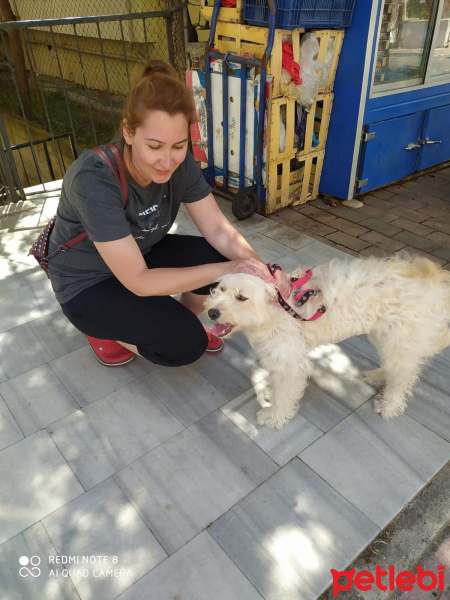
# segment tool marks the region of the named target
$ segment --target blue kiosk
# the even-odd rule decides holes
[[[334,85],[334,99],[319,192],[343,199],[349,199],[417,172],[450,160],[450,0],[356,0],[352,23],[346,31]]]

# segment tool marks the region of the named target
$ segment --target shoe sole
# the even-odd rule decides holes
[[[120,362],[116,362],[112,363],[106,362],[99,358],[99,357],[92,346],[90,342],[86,339],[91,350],[98,361],[99,362],[104,366],[113,368],[115,367],[119,367],[123,366],[127,364],[135,359],[136,355],[133,354],[132,356],[125,360]],[[87,337],[83,334],[85,338]]]
[[[208,349],[208,347],[205,351],[205,353],[210,354],[216,354],[222,351],[224,346],[222,343],[222,346],[216,349]]]

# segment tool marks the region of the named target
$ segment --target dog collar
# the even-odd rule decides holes
[[[323,305],[311,318],[306,319],[296,312],[294,308],[283,298],[277,289],[278,302],[283,309],[290,315],[295,318],[304,321],[313,321],[321,317],[326,312],[326,308]],[[314,289],[307,289],[294,294],[294,297],[296,306],[303,306],[311,297],[316,296],[320,293],[320,290]],[[295,291],[304,286],[311,277],[312,273],[311,269],[308,269],[303,277],[297,278],[291,277],[290,282],[291,290]],[[271,263],[266,265],[273,277],[278,270],[282,270],[278,264]]]

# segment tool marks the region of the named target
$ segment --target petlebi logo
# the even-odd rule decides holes
[[[42,562],[39,556],[34,555],[33,557],[21,556],[19,559],[19,563],[21,566],[19,573],[21,577],[29,577],[27,576],[37,577],[40,575],[41,571],[38,565]]]

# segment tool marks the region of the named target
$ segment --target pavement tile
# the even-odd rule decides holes
[[[397,240],[405,245],[411,246],[429,253],[437,248],[441,245],[436,242],[430,239],[422,237],[411,232],[407,231],[402,231],[395,235],[393,239]]]
[[[78,410],[79,406],[50,368],[46,365],[42,365],[0,385],[0,392],[24,435],[28,436],[56,421]]]
[[[450,235],[450,212],[449,217],[445,220],[435,218],[429,219],[421,224],[428,227],[434,230],[440,231]]]
[[[289,207],[285,207],[269,215],[269,219],[282,224],[287,225],[291,225],[300,221],[307,218],[299,212],[295,211],[294,209]]]
[[[370,231],[370,232],[361,236],[361,240],[368,242],[368,245],[374,245],[379,247],[387,252],[392,253],[399,250],[407,244],[407,242],[397,241],[382,234],[374,231]]]
[[[0,481],[9,483],[0,487],[0,503],[2,510],[0,517],[0,544],[16,535],[85,492],[79,482],[46,431],[42,430],[6,448],[0,452]]]
[[[6,403],[0,395],[0,421],[1,425],[0,430],[0,450],[1,450],[13,444],[23,438],[24,436]]]
[[[337,230],[332,227],[334,221],[331,222],[331,226],[325,224],[309,218],[307,218],[296,224],[296,229],[300,231],[304,231],[306,233],[314,233],[323,237]]]
[[[390,226],[394,226],[403,229],[424,237],[432,233],[433,233],[433,229],[417,222],[408,219],[404,217],[401,217],[391,222]]]
[[[371,402],[367,402],[360,408],[300,454],[300,458],[337,491],[364,514],[381,528],[385,527],[392,519],[438,470],[450,459],[450,444],[405,414],[387,422],[373,411]],[[398,485],[400,479],[402,484]]]
[[[420,214],[426,215],[426,218],[433,217],[433,218],[450,219],[448,210],[430,205],[428,205],[421,208],[418,212]],[[449,209],[450,207],[450,201],[449,204]],[[425,218],[422,220],[426,220]]]
[[[332,223],[332,227],[337,230],[341,231],[353,237],[357,237],[369,231],[367,228],[357,224],[341,218],[336,218]],[[363,223],[364,221],[360,222]]]
[[[402,217],[418,223],[420,223],[426,220],[431,216],[434,216],[433,211],[440,210],[433,207],[425,206],[418,211],[412,210],[408,208],[401,205],[396,205],[390,212],[396,217],[394,218]],[[432,213],[430,214],[426,212],[427,208]]]
[[[361,201],[366,205],[371,206],[379,210],[388,211],[392,209],[396,204],[394,203],[395,197],[393,193],[389,200],[378,197],[372,196],[370,193],[361,197]]]
[[[358,213],[363,217],[359,220],[362,221],[370,217],[374,217],[384,222],[388,223],[398,218],[398,215],[394,214],[393,209],[390,211],[386,211],[379,209],[372,205],[367,205],[365,204],[363,208],[358,209]]]
[[[331,583],[330,569],[342,570],[377,533],[377,527],[306,465],[298,459],[294,459],[210,526],[209,531],[217,542],[266,600],[311,600],[318,597]]]
[[[208,532],[203,532],[155,568],[121,595],[117,600],[142,600],[146,598],[179,600],[183,599],[202,600],[229,600],[233,599],[246,600],[263,600],[261,596],[228,556],[212,538]]]
[[[340,245],[341,244],[334,244],[334,246],[333,247],[338,250],[345,252],[350,255],[355,257],[359,257],[362,252],[364,252],[364,249],[358,252],[345,247]]]
[[[193,538],[272,475],[278,468],[275,462],[266,454],[223,414],[216,411],[158,447],[116,474],[115,479],[168,554],[172,554]]]
[[[401,232],[403,228],[396,226],[391,223],[387,223],[383,221],[372,217],[360,222],[360,226],[361,225],[367,228],[367,230],[374,231],[392,238],[396,234]]]
[[[315,240],[320,242],[323,244],[333,247],[335,246],[335,243],[331,240],[330,240],[323,236],[311,231],[308,231],[307,234],[312,240]]]
[[[53,577],[51,572],[54,567],[49,561],[58,554],[41,522],[38,522],[12,538],[0,546],[0,584],[3,592],[2,597],[7,600],[80,600],[70,577]],[[19,558],[24,557],[33,560],[23,569],[20,565]]]
[[[114,480],[110,478],[83,495],[57,510],[43,520],[43,524],[58,554],[62,556],[78,557],[79,563],[70,564],[71,578],[81,600],[111,600],[131,586],[150,570],[166,559],[166,554],[134,508]],[[118,569],[117,576],[102,576],[101,571]],[[94,558],[94,562],[83,563],[83,557]]]
[[[364,208],[358,209],[354,209],[343,206],[336,208],[330,206],[330,213],[337,217],[339,217],[357,223],[367,218],[367,215],[363,212]]]
[[[169,410],[141,381],[136,381],[97,401],[49,426],[48,431],[58,448],[85,489],[90,489],[184,429],[183,425]]]
[[[384,188],[386,189],[372,190],[370,193],[371,196],[375,196],[375,197],[383,199],[387,199],[392,196],[395,193],[390,191],[389,192],[389,188]]]
[[[361,250],[360,254],[364,256],[372,256],[380,258],[384,258],[391,255],[391,252],[388,252],[388,251],[376,246],[368,246],[368,247]]]
[[[328,223],[334,220],[335,216],[331,214],[326,210],[313,205],[310,202],[293,208],[300,213],[305,216],[324,223]]]
[[[441,248],[437,248],[436,250],[432,251],[433,256],[437,257],[446,261],[450,261],[450,247],[443,247]]]
[[[389,188],[396,193],[389,200],[390,202],[403,205],[413,210],[417,209],[426,204],[424,190],[417,187],[413,188],[407,188],[402,185],[394,185]]]
[[[359,251],[371,244],[362,239],[354,237],[343,232],[339,231],[327,236],[327,239],[333,242],[342,246],[347,247],[355,251]]]
[[[418,249],[411,246],[404,246],[398,253],[402,254],[404,252],[411,255],[415,255],[422,256],[441,266],[443,266],[446,262],[445,258],[440,258],[431,254]],[[397,252],[393,253],[397,255]]]

